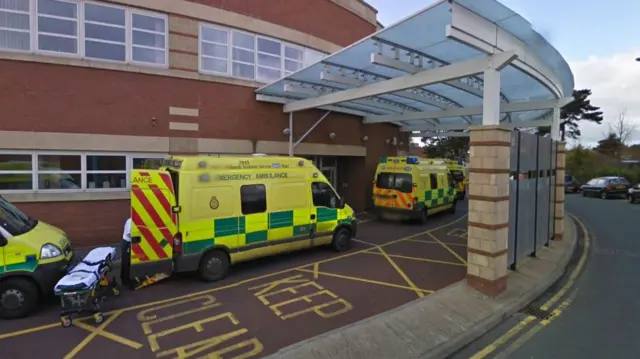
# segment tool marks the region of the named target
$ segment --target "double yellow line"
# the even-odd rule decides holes
[[[578,263],[570,275],[566,284],[539,308],[542,310],[547,311],[567,293],[574,285],[576,279],[585,265],[591,243],[590,235],[584,223],[573,215],[569,214],[584,233],[584,246]],[[503,335],[468,359],[482,359],[504,346],[509,341],[537,320],[535,316],[528,316]],[[552,315],[550,319],[539,321],[535,326],[525,333],[510,346],[507,351],[512,352],[523,344],[539,331],[555,319],[569,306],[577,291],[574,291],[570,297],[559,304],[557,308],[552,311]]]

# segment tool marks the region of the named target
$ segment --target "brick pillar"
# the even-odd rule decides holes
[[[564,215],[565,211],[564,204],[565,200],[564,181],[566,172],[565,169],[566,157],[565,142],[557,141],[557,153],[556,176],[556,184],[555,188],[556,192],[555,203],[555,212],[554,219],[555,223],[554,228],[554,233],[553,240],[562,240],[564,232]]]
[[[509,187],[511,131],[497,126],[480,126],[470,128],[469,196],[468,231],[468,260],[467,281],[468,285],[485,294],[495,296],[503,292],[506,288],[507,283],[508,251],[509,207]]]

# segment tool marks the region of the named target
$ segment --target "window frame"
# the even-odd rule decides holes
[[[222,76],[231,76],[232,57],[232,38],[231,34],[233,29],[203,22],[200,22],[198,29],[198,69],[200,73]],[[223,73],[211,70],[204,69],[202,65],[203,47],[203,41],[215,45],[222,46],[222,44],[203,39],[203,28],[207,28],[220,31],[225,31],[227,40],[226,49],[226,55],[227,71]],[[208,55],[204,55],[205,58],[208,58],[222,60]]]
[[[231,39],[230,48],[230,56],[231,66],[229,69],[229,73],[232,77],[249,81],[256,81],[257,63],[257,34],[233,28],[232,27],[231,32],[230,41]],[[235,60],[233,58],[233,49],[237,48],[244,51],[251,51],[247,48],[239,47],[233,44],[233,39],[234,33],[242,34],[253,37],[253,50],[251,50],[253,53],[253,64],[248,63],[243,61]],[[249,79],[241,76],[234,75],[233,70],[233,64],[237,62],[237,63],[241,64],[248,65],[253,65],[253,78]]]
[[[284,69],[284,42],[280,40],[262,35],[256,34],[254,44],[255,42],[255,72],[254,76],[256,82],[264,82],[259,77],[259,73],[258,69],[261,68],[268,70],[276,70],[280,72],[279,78],[265,83],[270,83],[278,80],[283,77]],[[274,42],[279,44],[279,55],[275,55],[267,52],[260,51],[258,48],[258,41],[263,40]],[[261,65],[259,63],[259,56],[260,54],[273,57],[277,57],[279,60],[279,68]]]
[[[4,52],[21,53],[32,53],[34,50],[34,33],[33,35],[35,25],[34,14],[35,11],[34,8],[36,5],[33,0],[25,0],[28,4],[29,10],[26,12],[17,10],[1,9],[0,12],[4,12],[6,13],[28,15],[29,21],[29,27],[26,32],[29,36],[29,49],[25,50],[21,49],[4,48],[0,48],[0,51]],[[25,33],[25,31],[21,29],[2,28],[3,31],[12,32],[18,32]]]
[[[82,58],[91,61],[109,62],[110,63],[123,64],[130,63],[131,51],[129,48],[131,44],[132,39],[131,18],[129,14],[131,9],[125,6],[110,3],[90,0],[82,1],[82,22],[81,26],[82,36]],[[125,22],[124,28],[125,32],[125,38],[124,42],[125,50],[125,59],[121,61],[119,60],[97,58],[91,57],[87,57],[86,52],[86,43],[87,39],[85,31],[86,18],[85,15],[85,8],[86,4],[114,8],[124,10]],[[91,41],[109,44],[120,44],[115,42],[106,40],[96,39],[88,39]],[[120,28],[112,24],[90,21],[91,24],[114,27]]]
[[[34,167],[36,179],[36,183],[34,185],[35,192],[56,193],[60,193],[79,192],[86,188],[86,169],[83,152],[63,151],[35,151],[36,162]],[[80,174],[80,189],[52,189],[40,188],[39,183],[39,174]],[[80,156],[80,170],[39,170],[39,156]]]
[[[127,32],[128,38],[128,46],[127,50],[129,58],[129,62],[136,65],[147,66],[159,68],[169,68],[169,34],[170,36],[169,27],[169,18],[167,14],[129,7],[128,10],[128,16],[129,31]],[[153,50],[159,50],[155,48],[144,45],[134,45],[133,40],[133,34],[134,30],[133,23],[133,16],[136,15],[145,16],[164,20],[164,33],[162,34],[164,37],[164,63],[162,64],[152,63],[133,60],[133,47],[143,48]],[[159,32],[143,29],[136,29],[136,31],[140,31],[152,34],[159,34]]]
[[[305,47],[285,42],[282,42],[282,72],[285,77],[297,72],[305,68],[306,67],[304,61],[306,49]],[[286,49],[287,47],[301,51],[302,55],[302,60],[300,61],[290,58],[286,58]],[[302,66],[296,71],[291,72],[286,69],[286,60],[298,63]]]
[[[75,19],[76,23],[76,53],[70,53],[47,50],[41,50],[39,47],[39,37],[40,33],[38,24],[39,16],[40,18],[38,0],[33,0],[33,17],[30,31],[32,39],[34,53],[39,54],[56,57],[77,58],[84,58],[84,33],[83,28],[81,25],[84,20],[84,7],[83,2],[76,0],[54,0],[54,1],[72,4],[76,6],[77,15]],[[44,14],[44,18],[50,18],[68,21],[71,19],[59,16]],[[50,33],[46,33],[44,35],[65,38],[73,38],[71,36]]]
[[[31,172],[32,183],[31,189],[13,190],[0,190],[0,193],[22,194],[27,193],[33,193],[37,188],[37,182],[38,180],[36,172],[37,166],[37,157],[33,151],[13,150],[1,150],[0,154],[13,155],[31,155],[31,170],[19,171],[0,171],[0,175],[9,174],[25,174]]]
[[[83,175],[83,180],[86,182],[86,186],[82,189],[90,192],[109,192],[126,190],[130,188],[129,155],[121,153],[109,152],[83,152],[83,164],[84,168]],[[88,174],[121,174],[125,173],[125,187],[107,188],[89,188]],[[108,170],[104,171],[100,170],[88,170],[87,162],[89,156],[102,157],[124,157],[125,161],[125,165],[124,170]]]

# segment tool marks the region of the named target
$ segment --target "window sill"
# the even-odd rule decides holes
[[[51,202],[93,201],[116,200],[130,200],[130,191],[113,191],[107,192],[87,191],[85,192],[56,192],[48,193],[44,192],[30,193],[21,193],[1,194],[4,198],[13,203]]]

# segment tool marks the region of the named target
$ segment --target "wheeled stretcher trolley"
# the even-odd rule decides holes
[[[101,309],[101,305],[106,298],[120,295],[120,289],[115,277],[109,276],[116,258],[116,249],[112,247],[100,247],[92,250],[57,283],[54,289],[55,295],[61,298],[61,310],[60,314],[62,327],[71,327],[73,316],[83,312],[93,312],[95,323],[101,323],[104,319]]]

